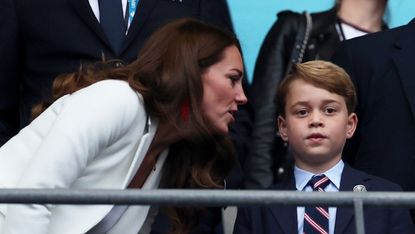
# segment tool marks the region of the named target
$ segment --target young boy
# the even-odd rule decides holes
[[[329,62],[321,61],[312,61],[295,65],[292,73],[281,82],[276,97],[278,115],[278,128],[282,139],[288,143],[295,160],[295,166],[286,180],[270,188],[277,190],[322,191],[334,192],[341,191],[400,191],[399,186],[385,180],[351,168],[342,161],[342,151],[346,140],[352,137],[357,125],[357,117],[354,111],[356,103],[356,92],[350,79],[343,69]],[[322,233],[356,233],[354,218],[354,212],[352,207],[305,207],[280,206],[276,207],[261,207],[239,208],[234,233],[297,233],[301,234]],[[392,208],[367,207],[364,211],[365,231],[370,234],[391,233],[415,233],[408,209]]]

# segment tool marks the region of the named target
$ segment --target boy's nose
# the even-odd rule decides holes
[[[317,113],[312,113],[310,117],[309,126],[310,127],[322,127],[324,126],[321,116]]]
[[[322,127],[323,125],[323,123],[318,121],[313,121],[310,123],[310,127]]]

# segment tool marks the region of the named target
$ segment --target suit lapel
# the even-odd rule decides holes
[[[136,12],[126,37],[124,41],[121,53],[125,51],[125,50],[134,39],[138,33],[142,28],[151,12],[156,4],[157,4],[158,0],[140,0],[140,1],[137,7]]]
[[[135,15],[131,24],[127,35],[124,41],[120,54],[126,50],[131,43],[142,28],[145,22],[156,4],[157,4],[158,0],[140,0],[140,1],[137,7]],[[96,35],[110,48],[112,48],[107,38],[94,14],[87,0],[68,0],[80,17],[91,30],[95,32]]]
[[[349,192],[353,191],[354,186],[359,184],[363,184],[364,180],[364,179],[359,176],[360,173],[351,168],[346,164],[345,165],[341,178],[340,192],[341,191]],[[344,233],[347,227],[352,224],[352,220],[354,217],[354,211],[353,207],[338,207],[337,209],[335,225],[335,232],[333,233],[337,234]]]
[[[68,0],[69,2],[80,17],[91,30],[110,48],[112,48],[101,27],[92,10],[87,0]]]
[[[415,79],[413,73],[413,69],[415,65],[414,60],[412,59],[415,53],[415,20],[412,20],[398,38],[395,44],[395,49],[392,55],[392,58],[397,68],[398,73],[401,80],[404,91],[408,99],[413,116],[415,117]]]
[[[293,233],[297,233],[297,227],[298,229],[297,220],[297,215],[296,206],[273,206],[275,207],[271,207],[271,212],[274,217],[284,233],[289,234]],[[285,183],[284,183],[277,187],[278,190],[289,190],[296,191],[294,179],[292,178]]]

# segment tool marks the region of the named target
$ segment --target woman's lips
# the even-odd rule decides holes
[[[230,123],[234,122],[235,120],[235,115],[236,111],[232,110],[228,111],[229,115],[230,113],[231,118]]]

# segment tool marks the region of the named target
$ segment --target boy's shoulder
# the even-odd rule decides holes
[[[347,164],[345,164],[341,177],[340,188],[341,191],[354,191],[355,186],[362,185],[365,187],[366,191],[402,191],[402,188],[397,184],[383,178],[375,176],[351,167]],[[293,171],[286,179],[279,183],[271,185],[268,189],[275,190],[296,190],[295,181]]]
[[[373,175],[367,173],[351,167],[347,165],[345,165],[342,176],[342,181],[348,182],[353,184],[353,182],[357,182],[356,183],[360,181],[362,185],[364,185],[367,191],[402,191],[402,188],[397,184],[386,179]],[[341,188],[343,184],[344,183],[341,183]]]

